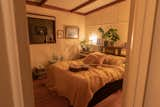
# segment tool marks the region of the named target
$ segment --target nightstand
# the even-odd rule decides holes
[[[32,76],[33,80],[37,80],[44,79],[47,77],[46,69],[44,68],[39,68],[35,67],[34,69],[33,67]]]

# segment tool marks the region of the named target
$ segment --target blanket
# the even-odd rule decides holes
[[[84,64],[82,60],[78,60],[74,61],[67,61],[59,62],[55,64],[50,65],[47,69],[48,82],[47,83],[48,88],[51,90],[57,91],[57,92],[59,95],[67,97],[70,101],[73,106],[74,107],[87,107],[88,103],[92,98],[95,92],[105,85],[107,83],[117,80],[121,79],[125,70],[123,66],[111,65],[107,65],[89,66],[89,69],[86,71],[73,72],[69,71],[69,65],[72,64],[77,64],[81,65]]]

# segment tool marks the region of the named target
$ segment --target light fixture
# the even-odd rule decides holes
[[[97,43],[97,34],[96,33],[92,33],[90,37],[89,38],[89,39],[91,45],[96,45]]]

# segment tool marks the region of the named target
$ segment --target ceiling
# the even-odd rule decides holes
[[[69,10],[70,10],[80,5],[81,4],[86,2],[87,1],[89,0],[46,0],[48,1],[44,4],[55,6]]]
[[[32,5],[40,6],[46,8],[62,11],[72,12],[78,14],[83,15],[87,15],[96,11],[98,11],[108,6],[124,1],[125,0],[26,0],[26,3]]]

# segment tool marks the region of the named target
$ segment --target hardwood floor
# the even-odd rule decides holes
[[[68,100],[64,97],[59,96],[55,93],[48,91],[48,90],[45,86],[45,80],[36,80],[32,83],[34,83],[34,89],[35,103],[35,107],[71,107],[68,105],[70,105]],[[96,107],[121,107],[122,99],[122,91],[118,91],[102,101],[95,106]]]
[[[69,101],[64,97],[57,96],[56,93],[52,93],[48,91],[49,90],[45,87],[44,82],[45,84],[45,80],[34,80],[33,85],[34,83],[34,89],[35,103],[35,107],[69,107]]]

